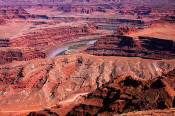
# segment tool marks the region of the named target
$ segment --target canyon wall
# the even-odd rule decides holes
[[[175,51],[175,45],[174,41],[155,38],[149,37],[141,37],[135,38],[124,36],[119,36],[111,35],[100,39],[92,46],[86,49],[85,52],[91,54],[101,56],[119,56],[134,57],[138,57],[156,59],[173,59],[175,58],[175,54],[174,49]]]
[[[95,23],[101,23],[114,24],[120,24],[124,23],[127,24],[131,24],[135,25],[135,24],[139,25],[143,25],[145,23],[143,21],[139,20],[125,19],[117,19],[103,18],[85,18],[85,20],[94,22]]]
[[[137,27],[123,26],[119,26],[118,28],[117,26],[116,33],[115,31],[114,35],[125,35],[133,32],[137,32],[139,29]]]
[[[128,1],[124,0],[24,0],[26,1],[16,0],[10,1],[6,0],[2,0],[0,1],[1,5],[8,6],[14,6],[16,5],[21,6],[25,6],[29,5],[27,6],[36,5],[51,5],[68,4],[93,4],[91,5],[96,4],[119,4],[123,3],[136,4],[141,4],[145,3],[147,5],[167,4],[169,4],[173,2],[173,0],[158,1],[156,0],[126,0]]]
[[[74,107],[72,109],[67,115],[111,115],[124,113],[128,112],[139,111],[151,110],[160,109],[164,109],[171,108],[175,107],[175,93],[174,89],[175,85],[174,86],[175,78],[174,80],[175,73],[175,69],[167,74],[166,73],[166,77],[162,77],[150,80],[142,80],[134,77],[130,75],[125,75],[121,77],[119,77],[108,83],[104,85],[90,94],[85,99],[81,104]]]
[[[60,11],[65,12],[63,13],[68,13],[70,12],[75,13],[88,14],[92,14],[96,12],[103,12],[101,13],[111,12],[111,11],[113,8],[111,5],[103,4],[95,6],[96,5],[74,5],[68,4],[66,5],[61,5],[57,6],[57,10]]]
[[[149,79],[157,77],[167,73],[175,68],[175,60],[165,60],[161,61],[157,60],[150,60],[138,58],[127,58],[123,57],[122,59],[119,57],[100,57],[83,54],[79,55],[63,56],[53,58],[41,59],[26,61],[15,62],[10,64],[7,64],[0,66],[0,92],[1,90],[0,99],[0,107],[1,111],[20,110],[30,110],[40,108],[46,108],[55,105],[61,101],[70,97],[73,95],[84,93],[88,93],[94,91],[98,87],[100,87],[104,84],[115,78],[124,74],[132,73],[136,77],[145,79]]]
[[[36,16],[33,16],[24,10],[25,9],[19,8],[14,8],[12,9],[0,9],[0,18],[3,19],[12,19],[17,18],[22,19],[33,18]]]
[[[57,46],[66,42],[71,41],[77,39],[82,36],[91,35],[95,34],[95,31],[97,28],[98,27],[93,24],[89,23],[88,24],[77,26],[72,26],[56,27],[40,29],[30,32],[21,36],[17,38],[12,39],[10,42],[10,46],[13,47],[33,47],[43,51],[50,48],[51,47]]]
[[[7,63],[10,63],[14,61],[24,61],[31,60],[37,58],[45,58],[45,53],[41,52],[38,50],[34,48],[18,48],[4,47],[0,47],[0,65]]]
[[[9,47],[9,44],[10,40],[5,38],[4,39],[0,39],[0,47]]]

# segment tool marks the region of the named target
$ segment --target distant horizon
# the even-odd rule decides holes
[[[172,4],[173,6],[173,0],[162,0],[164,1],[160,0],[108,0],[104,1],[100,0],[0,0],[0,6],[13,6],[18,5],[16,6],[21,5],[59,5],[68,4],[77,5],[75,4],[80,5],[86,5],[90,4],[88,5],[103,4],[109,4],[114,3],[118,4],[122,3],[137,4],[147,4],[154,5],[154,4],[156,5],[166,3]]]

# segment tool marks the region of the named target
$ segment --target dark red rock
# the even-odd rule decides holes
[[[11,19],[18,18],[23,19],[32,18],[33,16],[23,9],[21,8],[13,8],[11,9],[0,9],[0,18],[5,19]]]
[[[0,47],[9,47],[9,44],[10,40],[8,39],[0,39]]]
[[[10,63],[14,61],[24,61],[31,60],[37,58],[45,58],[45,53],[41,52],[38,50],[34,48],[14,48],[4,47],[2,48],[1,46],[0,51],[0,64]]]
[[[114,34],[117,35],[122,35],[129,34],[129,33],[138,31],[138,28],[134,27],[120,26],[119,26]]]
[[[91,54],[101,56],[119,56],[134,57],[138,57],[156,59],[174,59],[175,57],[175,45],[174,41],[155,38],[149,37],[141,37],[135,38],[124,36],[120,36],[110,35],[112,36],[107,36],[98,40],[94,45],[86,49],[85,52]]]
[[[77,39],[82,36],[89,35],[97,34],[95,32],[95,31],[97,27],[96,25],[91,23],[87,23],[79,26],[70,26],[56,27],[41,29],[30,32],[22,36],[15,38],[14,39],[10,41],[10,46],[13,47],[33,47],[43,51],[52,47],[61,45],[62,44],[66,42],[71,41]]]
[[[139,116],[151,114],[158,114],[161,116],[168,116],[169,114],[173,114],[174,109],[175,105],[175,97],[174,90],[175,84],[173,84],[175,80],[175,69],[164,75],[164,76],[152,79],[144,79],[136,78],[132,75],[128,74],[115,78],[94,91],[86,96],[83,101],[81,101],[78,105],[74,104],[73,107],[67,106],[59,106],[50,108],[46,110],[38,111],[29,113],[29,115],[35,115],[44,114],[49,116],[50,114],[61,115],[66,114],[67,116],[82,115],[100,115],[104,116],[108,115],[112,116],[113,115],[118,115],[122,114],[128,116],[134,116],[135,113],[139,115]],[[68,112],[63,112],[65,111],[66,108]],[[136,112],[139,111],[141,112]],[[166,112],[169,111],[171,112]]]

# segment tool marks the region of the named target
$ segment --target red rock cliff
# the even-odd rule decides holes
[[[141,37],[135,38],[124,36],[118,36],[112,35],[100,39],[92,46],[85,51],[87,53],[100,56],[118,56],[135,57],[139,57],[157,59],[173,59],[175,58],[175,54],[174,49],[175,51],[175,45],[174,41],[155,38],[149,37]]]
[[[77,95],[83,93],[88,93],[94,91],[98,87],[100,87],[104,84],[115,78],[124,74],[132,73],[134,75],[139,78],[153,78],[160,76],[175,68],[175,60],[166,60],[162,61],[156,60],[151,60],[136,58],[129,58],[107,57],[100,57],[82,54],[81,55],[63,56],[52,58],[32,60],[30,61],[23,61],[4,65],[0,67],[0,92],[1,90],[0,99],[0,105],[1,111],[20,110],[30,110],[34,108],[36,110],[39,108],[46,108],[55,105],[63,100],[72,96],[73,95]],[[132,91],[137,85],[128,85],[130,84],[122,85],[126,82],[124,80],[119,84],[123,87],[131,86]],[[139,79],[138,83],[138,92],[142,89],[145,82],[143,82]],[[124,92],[125,89],[120,89]],[[124,109],[120,111],[125,111]],[[142,98],[140,97],[138,100]],[[119,81],[116,82],[119,83]]]
[[[0,50],[0,57],[1,61],[0,59],[0,64],[10,63],[14,61],[24,61],[31,60],[37,58],[45,58],[45,53],[43,53],[36,49],[32,48],[13,48],[5,47],[1,47]]]

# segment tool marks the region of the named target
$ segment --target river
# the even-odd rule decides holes
[[[73,42],[69,42],[64,44],[60,46],[54,50],[49,54],[48,55],[47,57],[54,57],[61,53],[62,52],[66,50],[68,50],[68,48],[72,46],[81,44],[92,45],[98,40],[96,39],[91,39],[93,40],[88,40]]]

